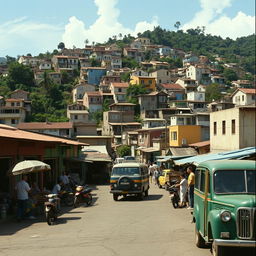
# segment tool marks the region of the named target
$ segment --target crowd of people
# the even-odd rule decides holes
[[[190,167],[187,167],[186,171],[181,174],[180,178],[180,182],[178,184],[174,185],[179,188],[180,202],[180,207],[182,208],[187,207],[187,209],[193,209],[194,207],[194,190],[195,178],[194,171],[191,165]],[[150,179],[150,183],[154,183],[155,185],[159,185],[159,177],[164,169],[165,169],[165,167],[163,163],[159,166],[155,162],[151,162],[148,167]]]
[[[58,182],[53,186],[52,190],[49,190],[45,189],[41,190],[35,181],[31,181],[31,187],[28,182],[28,175],[22,175],[22,179],[21,180],[17,182],[15,189],[16,189],[17,201],[17,220],[20,221],[24,219],[36,219],[34,215],[35,215],[35,211],[34,213],[35,208],[46,194],[56,194],[59,196],[61,196],[62,189],[63,190],[70,186],[70,178],[67,172],[63,172],[63,174],[58,178]],[[57,208],[60,208],[59,204]]]

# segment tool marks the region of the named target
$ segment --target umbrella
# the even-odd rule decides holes
[[[26,160],[21,162],[20,162],[16,164],[12,170],[12,174],[14,175],[25,174],[35,172],[37,172],[51,170],[51,166],[41,161],[35,160]]]

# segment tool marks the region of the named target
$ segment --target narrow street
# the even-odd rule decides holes
[[[211,256],[210,249],[198,249],[194,244],[194,224],[190,223],[191,218],[190,211],[186,209],[174,209],[169,202],[169,195],[164,189],[159,189],[152,185],[149,198],[140,201],[131,197],[115,202],[109,192],[109,186],[99,186],[93,191],[94,197],[94,205],[90,207],[80,207],[76,209],[72,209],[59,217],[58,223],[53,226],[48,226],[43,220],[31,221],[28,220],[20,223],[12,222],[4,223],[0,224],[0,256],[11,256],[66,255],[71,255],[74,253],[83,255],[106,256],[128,256],[132,255],[163,256],[167,255],[180,256]]]

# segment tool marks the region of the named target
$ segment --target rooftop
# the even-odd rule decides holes
[[[53,129],[70,129],[73,127],[73,123],[71,122],[30,122],[28,123],[19,123],[17,127],[19,129],[28,130],[32,130],[36,129],[41,130],[48,129],[46,130]]]

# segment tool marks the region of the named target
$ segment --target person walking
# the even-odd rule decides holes
[[[31,189],[28,183],[27,182],[27,175],[22,175],[22,179],[16,184],[17,198],[17,220],[19,221],[23,219],[25,219],[25,217],[28,207],[28,201],[29,197],[28,194]],[[31,215],[27,217],[30,219],[35,219],[35,217]]]
[[[151,163],[148,168],[150,179],[150,183],[154,182],[152,181],[154,173],[155,167],[154,169],[153,163]]]
[[[157,168],[154,168],[154,179],[155,185],[159,185],[159,178],[158,180],[159,176],[159,172]]]
[[[188,179],[188,191],[189,207],[186,209],[193,209],[194,207],[194,189],[195,179],[195,175],[193,171],[193,169],[190,165],[187,169],[187,173],[189,174]]]

